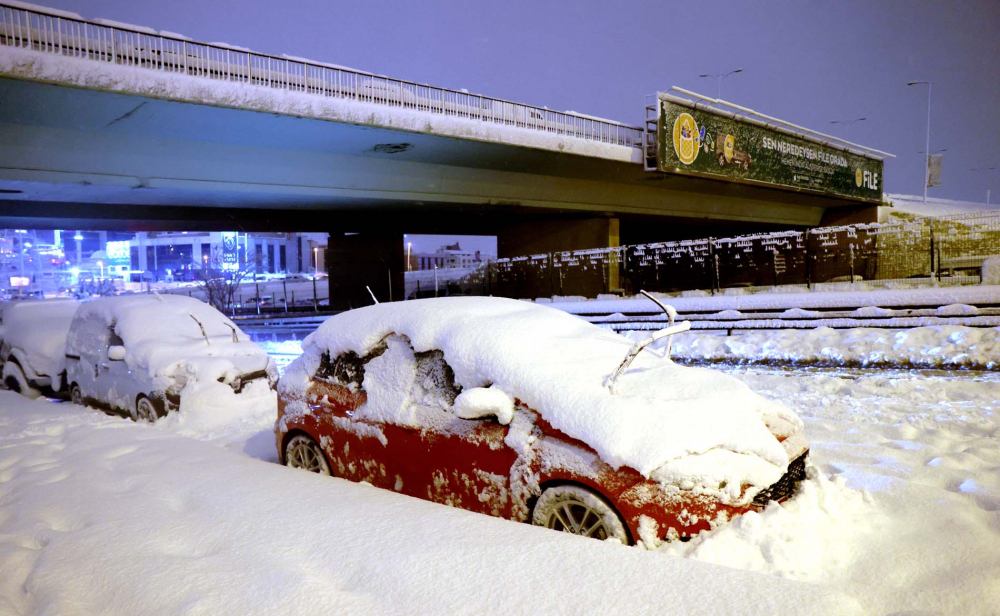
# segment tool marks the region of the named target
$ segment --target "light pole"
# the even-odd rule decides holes
[[[101,275],[101,280],[105,279],[104,278],[104,266],[103,261],[97,261],[98,266],[100,267]]]
[[[850,120],[836,120],[829,122],[832,124],[836,124],[841,125],[846,127],[848,134],[850,134],[850,129],[854,124],[868,120],[866,117],[861,117]]]
[[[318,246],[313,248],[314,256],[314,280],[318,275]]]
[[[723,80],[729,76],[734,74],[741,73],[744,69],[735,69],[737,70],[730,71],[726,73],[714,74],[700,74],[698,78],[717,78],[718,82],[718,93],[717,98],[721,100],[721,92],[722,84]]]
[[[411,254],[412,242],[407,242],[407,260],[406,271],[410,271],[411,269]]]
[[[926,143],[925,152],[927,153],[925,159],[925,167],[924,190],[923,201],[926,202],[930,170],[930,135],[931,105],[931,94],[933,82],[929,81],[914,81],[906,83],[909,86],[924,84],[928,85],[927,96],[928,94],[927,105],[927,122]]]
[[[991,166],[983,168],[970,168],[970,171],[977,172],[983,172],[988,173],[997,169],[996,165]],[[990,204],[991,189],[987,189],[986,194],[986,205],[989,206]]]

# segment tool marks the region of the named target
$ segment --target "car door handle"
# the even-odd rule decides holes
[[[101,366],[102,369],[106,370],[110,370],[110,365],[106,363],[102,363]]]

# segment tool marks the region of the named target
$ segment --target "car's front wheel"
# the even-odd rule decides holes
[[[533,511],[532,524],[572,534],[603,540],[614,537],[623,543],[628,543],[626,528],[620,517],[613,507],[593,491],[576,485],[561,485],[548,488],[539,496]]]
[[[85,404],[83,395],[79,385],[73,383],[70,389],[70,398],[72,403],[74,404],[83,406]]]
[[[137,399],[135,412],[133,419],[137,422],[146,422],[150,423],[154,422],[159,418],[159,414],[153,401],[144,395],[140,395]]]
[[[286,445],[285,452],[285,464],[292,468],[298,468],[323,475],[331,475],[330,467],[325,455],[319,445],[310,437],[300,434],[290,439]]]

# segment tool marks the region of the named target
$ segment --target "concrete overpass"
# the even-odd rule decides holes
[[[642,164],[642,129],[610,121],[364,73],[332,65],[197,42],[135,26],[85,20],[71,13],[0,3],[0,224],[9,227],[135,229],[173,228],[327,230],[339,238],[346,230],[376,237],[394,263],[402,258],[400,233],[447,232],[498,234],[501,256],[776,228],[812,226],[856,215],[857,204],[849,200],[645,171]],[[351,237],[343,254],[372,242]]]

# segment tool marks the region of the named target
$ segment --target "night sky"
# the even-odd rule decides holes
[[[718,84],[697,75],[744,69],[723,83],[723,98],[786,120],[896,154],[885,166],[886,191],[921,195],[927,102],[927,86],[906,87],[906,81],[933,80],[931,151],[946,148],[942,186],[930,190],[931,197],[983,201],[989,187],[1000,202],[1000,169],[978,173],[970,169],[1000,166],[1000,1],[988,0],[941,2],[915,1],[764,2],[668,1],[630,2],[508,0],[488,2],[361,2],[289,0],[170,0],[46,0],[40,3],[77,12],[88,18],[102,17],[181,33],[203,42],[222,41],[267,53],[296,55],[411,80],[641,125],[645,95],[677,85],[715,96]],[[830,122],[867,117],[847,128]]]

